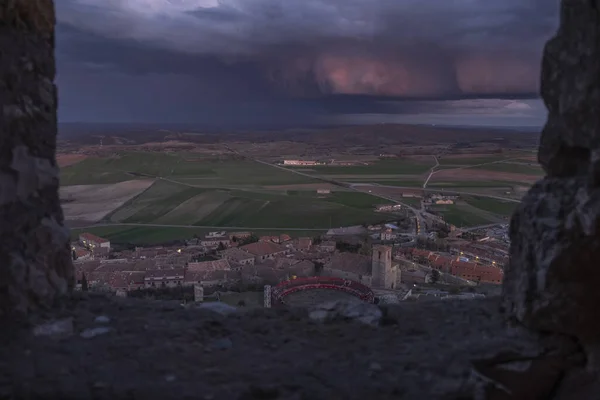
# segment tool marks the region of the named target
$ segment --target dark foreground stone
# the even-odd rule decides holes
[[[53,304],[56,299],[68,293],[75,282],[69,243],[69,232],[63,225],[63,216],[58,197],[59,172],[55,159],[57,127],[56,111],[57,103],[55,84],[54,35],[55,14],[53,0],[1,0],[0,6],[0,316],[8,314],[24,314]]]
[[[498,353],[515,354],[527,359],[537,357],[544,352],[539,339],[526,333],[506,330],[497,311],[497,300],[404,304],[383,309],[382,325],[375,327],[355,321],[336,321],[321,323],[310,319],[306,310],[242,310],[225,316],[209,310],[185,309],[175,303],[149,302],[92,296],[79,302],[71,301],[62,309],[27,327],[3,329],[0,346],[0,398],[115,399],[324,399],[471,399],[476,385],[482,381],[474,377],[488,370],[473,372],[472,360],[489,358]],[[43,328],[43,321],[60,321],[54,334]]]

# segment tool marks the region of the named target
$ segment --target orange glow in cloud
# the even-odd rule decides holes
[[[537,88],[537,81],[539,70],[537,63],[515,57],[506,57],[500,54],[494,55],[463,56],[438,62],[410,57],[381,57],[366,55],[325,53],[312,58],[302,58],[286,60],[285,65],[279,72],[278,79],[290,89],[300,84],[311,72],[323,91],[339,94],[419,97],[438,96],[446,94],[457,95],[496,93],[519,93],[526,91],[535,92]]]
[[[324,55],[317,59],[315,69],[318,79],[329,84],[333,92],[341,94],[403,95],[408,96],[416,96],[434,94],[444,85],[435,77],[426,77],[401,62],[383,60],[358,56],[346,56]]]

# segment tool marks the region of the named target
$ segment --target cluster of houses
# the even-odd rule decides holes
[[[453,196],[438,194],[429,194],[424,196],[423,201],[425,205],[450,205],[454,204],[459,197],[457,196]]]
[[[403,209],[403,206],[399,204],[387,204],[385,205],[380,205],[376,207],[375,211],[377,212],[381,212],[390,213],[399,211]]]
[[[357,254],[336,252],[336,241],[323,241],[315,245],[312,238],[304,237],[293,239],[287,235],[260,237],[258,241],[244,244],[246,239],[252,236],[250,232],[213,232],[201,238],[190,240],[186,246],[172,247],[138,247],[133,250],[111,251],[109,240],[87,233],[81,234],[77,243],[72,245],[78,285],[86,285],[90,288],[124,292],[145,288],[159,288],[200,285],[207,287],[232,287],[251,284],[275,284],[284,280],[325,274],[356,279],[367,283],[370,272],[370,258]],[[105,249],[101,253],[96,250],[101,247]]]
[[[317,166],[321,165],[342,166],[368,165],[370,164],[364,161],[342,160],[335,160],[333,159],[324,161],[322,160],[311,160],[289,159],[285,159],[279,162],[280,165],[291,166]]]
[[[401,268],[406,279],[412,274],[414,281],[427,281],[427,274],[415,267],[414,263],[434,269],[471,282],[498,284],[502,283],[504,275],[503,267],[507,261],[506,249],[501,245],[486,247],[468,243],[455,245],[450,248],[450,252],[444,253],[415,248],[401,248],[396,256],[401,264]]]
[[[255,237],[251,232],[212,232],[202,237],[191,239],[183,246],[172,246],[138,247],[131,250],[113,251],[109,240],[84,232],[72,247],[78,285],[92,289],[125,292],[144,288],[148,289],[200,285],[206,288],[238,288],[245,285],[276,284],[284,280],[320,275],[354,280],[370,286],[379,278],[373,278],[374,259],[369,255],[338,251],[336,240],[326,240],[334,234],[316,242],[310,237],[292,238],[288,235]],[[503,276],[502,267],[506,261],[507,249],[493,243],[464,242],[454,244],[449,252],[443,253],[413,248],[397,247],[394,251],[394,264],[387,267],[394,275],[392,286],[411,281],[411,268],[415,263],[441,271],[469,281],[489,283],[501,283]],[[394,227],[381,226],[380,236],[394,233]],[[374,226],[362,229],[372,234]]]
[[[283,159],[283,165],[294,166],[313,166],[326,164],[318,161],[310,160],[285,159],[284,161]]]

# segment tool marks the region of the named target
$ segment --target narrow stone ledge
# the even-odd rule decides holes
[[[0,344],[0,398],[17,398],[43,396],[50,398],[147,398],[180,399],[188,395],[202,399],[367,399],[449,399],[470,398],[481,381],[473,376],[472,360],[489,358],[498,353],[515,354],[534,359],[545,352],[537,337],[523,332],[507,330],[497,310],[498,300],[436,302],[403,304],[383,308],[384,322],[379,328],[353,321],[320,323],[310,320],[307,311],[296,309],[244,309],[227,316],[208,310],[182,308],[179,304],[92,296],[83,300],[70,302],[61,309],[44,316],[44,321],[60,321],[50,329],[38,319],[36,335],[31,327],[3,331]]]

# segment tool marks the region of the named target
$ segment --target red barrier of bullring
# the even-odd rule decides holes
[[[346,279],[331,277],[311,277],[307,278],[300,278],[281,282],[272,289],[273,303],[283,303],[283,298],[292,293],[306,290],[321,289],[339,290],[347,293],[359,298],[363,301],[373,303],[375,297],[373,292],[369,287],[358,282]]]

